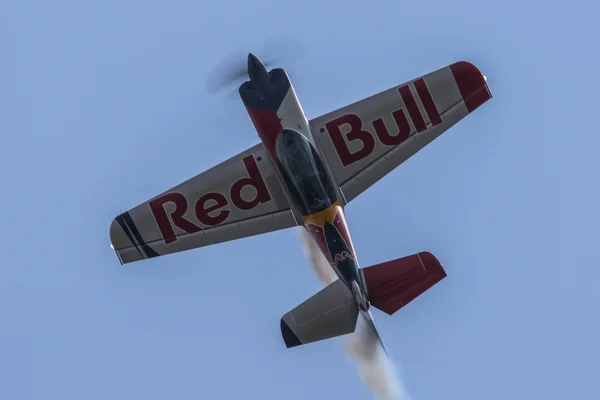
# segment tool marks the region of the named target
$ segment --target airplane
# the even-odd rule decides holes
[[[391,316],[447,276],[438,258],[426,251],[364,268],[360,267],[345,216],[345,206],[367,189],[454,125],[492,98],[485,76],[472,63],[460,61],[310,120],[306,116],[287,73],[281,68],[269,69],[254,55],[249,52],[247,62],[248,79],[237,90],[260,138],[260,143],[116,217],[110,225],[111,245],[122,265],[133,262],[293,227],[303,227],[310,235],[339,278],[284,315],[280,322],[282,338],[287,348],[303,345],[355,332],[360,314],[383,346],[375,328],[371,306]]]

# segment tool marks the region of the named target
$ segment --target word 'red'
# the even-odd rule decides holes
[[[183,216],[188,212],[188,201],[183,193],[171,192],[152,200],[148,203],[166,245],[178,240],[174,230],[174,225],[188,234],[199,232],[204,229]],[[231,202],[236,208],[246,211],[254,209],[260,204],[271,201],[271,197],[264,180],[252,155],[242,159],[248,175],[239,179],[232,184],[229,191]],[[194,206],[194,214],[198,222],[207,227],[219,225],[226,221],[232,210],[225,208],[230,205],[228,199],[220,192],[210,192],[200,196]],[[255,198],[249,201],[242,197],[242,189],[247,186],[252,186],[256,191]],[[166,203],[171,203],[175,204],[175,210],[168,214],[165,208]]]

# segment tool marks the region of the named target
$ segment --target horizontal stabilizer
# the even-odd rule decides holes
[[[362,269],[371,305],[388,314],[393,314],[447,276],[441,264],[434,255],[428,252],[422,252],[417,254],[375,265]]]
[[[353,295],[346,285],[341,280],[337,280],[283,316],[281,320],[281,329],[284,342],[288,348],[351,333],[355,331],[358,314],[358,309]]]

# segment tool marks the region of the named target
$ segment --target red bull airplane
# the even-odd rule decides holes
[[[258,133],[260,143],[212,168],[116,217],[110,228],[111,245],[123,264],[296,226],[304,227],[308,231],[339,278],[282,317],[280,326],[285,345],[289,348],[354,332],[360,314],[376,332],[370,306],[391,315],[444,278],[446,274],[440,262],[428,251],[361,269],[345,218],[344,207],[368,188],[492,97],[484,76],[472,63],[458,62],[311,120],[307,119],[287,74],[282,68],[268,70],[258,58],[249,53],[247,69],[249,79],[239,87],[239,94]]]

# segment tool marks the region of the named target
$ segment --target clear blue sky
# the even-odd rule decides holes
[[[13,400],[247,399],[370,398],[337,339],[288,350],[280,337],[279,317],[322,287],[303,255],[296,230],[288,230],[121,267],[109,244],[109,224],[116,215],[258,142],[258,138],[240,101],[205,93],[205,77],[220,60],[238,48],[257,49],[270,37],[289,36],[305,42],[309,57],[287,67],[306,112],[311,118],[461,59],[474,62],[487,76],[494,98],[348,206],[347,219],[363,267],[427,249],[444,263],[449,277],[392,318],[377,312],[379,329],[415,400],[600,399],[598,336],[600,200],[597,112],[599,91],[598,7],[591,2],[457,1],[338,1],[271,2],[117,1],[87,2],[61,0],[6,3],[0,7],[0,102],[2,210],[0,281],[0,398]]]

